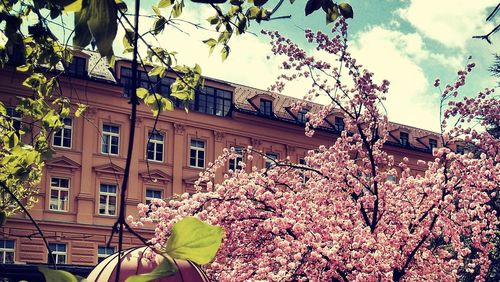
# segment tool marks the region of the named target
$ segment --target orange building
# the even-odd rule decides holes
[[[68,74],[61,79],[62,93],[74,101],[89,105],[83,117],[64,119],[65,128],[53,134],[51,141],[56,153],[53,159],[47,162],[36,206],[29,211],[39,223],[59,264],[92,266],[115,251],[115,247],[105,247],[118,213],[119,189],[124,172],[130,116],[130,105],[126,96],[131,75],[130,62],[125,60],[117,62],[114,70],[109,70],[95,54],[87,52],[77,52]],[[175,194],[194,191],[193,185],[201,171],[222,152],[223,148],[252,146],[273,158],[289,158],[298,163],[308,150],[333,143],[343,126],[342,116],[329,116],[313,138],[304,136],[305,111],[294,115],[288,106],[296,99],[261,90],[206,77],[205,85],[197,93],[188,113],[180,108],[160,114],[154,131],[155,121],[149,109],[143,105],[139,105],[136,137],[126,201],[126,214],[136,214],[136,204],[155,198],[167,198]],[[0,227],[0,263],[31,264],[43,264],[48,262],[48,253],[35,229],[23,213],[9,218],[5,226]],[[429,160],[431,149],[439,145],[437,133],[393,123],[390,126],[390,139],[384,148],[399,161],[405,156],[411,160],[410,167],[418,171],[417,160]],[[26,76],[10,66],[0,71],[0,98],[9,109],[9,115],[21,122],[22,118],[14,109],[18,101],[16,97],[31,94],[21,83]],[[159,93],[168,96],[172,78],[152,79]],[[256,155],[251,162],[242,157],[249,167],[266,167],[266,160]],[[125,239],[125,247],[140,245],[139,241],[127,235]],[[144,72],[140,72],[140,84],[147,87],[148,80]],[[229,162],[226,169],[234,169],[237,162]],[[219,171],[216,177],[219,182],[222,178],[223,171]],[[147,238],[152,230],[141,230]],[[311,103],[309,110],[320,106]]]

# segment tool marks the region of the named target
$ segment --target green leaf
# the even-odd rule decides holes
[[[72,3],[68,5],[65,6],[64,9],[65,12],[79,12],[82,8],[82,0],[77,0]]]
[[[0,227],[3,227],[1,226],[5,225],[7,219],[7,215],[5,211],[1,210],[3,211],[0,211]]]
[[[195,68],[194,66],[193,70],[196,74],[200,74],[201,76],[202,71],[201,66],[199,64],[195,64]]]
[[[165,251],[171,258],[189,260],[201,265],[207,264],[213,260],[220,246],[222,239],[224,233],[222,227],[210,225],[194,217],[187,217],[174,224],[172,229],[172,233],[167,242]]]
[[[217,43],[227,43],[230,37],[231,37],[231,33],[227,32],[229,31],[225,31],[221,33],[220,33],[219,37],[217,41],[219,42]]]
[[[254,0],[254,5],[257,6],[261,6],[268,2],[268,0]]]
[[[251,19],[255,19],[259,13],[260,12],[260,8],[255,6],[253,6],[249,8],[246,13],[247,17],[249,17]]]
[[[34,163],[39,161],[39,155],[37,151],[34,150],[29,152],[26,155],[26,162],[29,166],[30,165]]]
[[[137,88],[136,90],[136,94],[139,99],[143,99],[148,95],[149,91],[147,89],[143,88]]]
[[[159,8],[153,5],[152,8],[155,13],[157,16],[161,16],[161,11],[158,9]]]
[[[147,74],[151,77],[158,76],[161,78],[164,77],[165,71],[166,73],[166,68],[162,66],[156,66]]]
[[[47,0],[47,2],[49,2],[52,4],[56,5],[56,7],[63,7],[65,12],[79,12],[82,8],[83,0]],[[51,13],[53,12],[52,10]]]
[[[154,23],[152,31],[153,34],[156,35],[160,33],[164,30],[166,22],[166,18],[165,18],[162,16],[160,16]]]
[[[134,31],[130,29],[127,29],[124,36],[123,41],[123,45],[125,50],[132,49],[133,49],[133,44],[132,44],[134,36]]]
[[[240,20],[237,25],[238,29],[237,28],[237,33],[242,34],[246,31],[247,27],[247,19],[248,18],[244,17],[241,19]]]
[[[162,100],[162,110],[166,111],[164,110],[172,111],[174,110],[174,106],[173,102],[169,99],[165,97],[162,97],[161,102]],[[158,93],[157,95],[159,95]]]
[[[169,6],[173,4],[174,0],[160,0],[158,4],[158,8],[164,8]]]
[[[341,3],[340,5],[339,3],[340,15],[341,13],[344,18],[353,18],[353,10],[351,6],[347,3]]]
[[[19,137],[17,133],[13,132],[11,132],[9,140],[9,146],[12,148],[16,146],[19,142]]]
[[[156,279],[170,276],[176,273],[178,270],[174,263],[168,258],[164,258],[162,262],[151,272],[137,275],[130,276],[124,281],[127,282],[147,282]]]
[[[190,95],[189,91],[185,90],[181,91],[176,91],[172,90],[171,96],[176,97],[178,99],[182,101],[189,99]]]
[[[332,9],[326,14],[326,24],[328,24],[332,22],[336,21],[339,16],[340,15],[339,10],[337,5],[334,5]]]
[[[22,72],[26,72],[30,70],[31,66],[30,64],[26,64],[24,65],[19,66],[15,69],[18,71]]]
[[[214,15],[216,16],[212,16],[208,18],[207,17],[207,21],[212,25],[216,25],[215,24],[219,23],[220,19],[219,19],[218,15]]]
[[[322,8],[325,13],[329,13],[333,8],[334,4],[332,0],[324,0],[322,4]]]
[[[179,17],[182,13],[183,7],[184,6],[183,2],[179,2],[175,3],[172,9],[171,15],[175,18]]]
[[[203,43],[207,44],[208,46],[213,47],[217,45],[217,41],[215,39],[209,38],[211,39],[203,40]]]
[[[87,24],[87,20],[89,19],[90,15],[89,8],[85,6],[81,11],[74,14],[74,23],[75,27],[74,30],[73,45],[77,48],[82,49],[89,45],[92,39],[92,35],[89,28]]]
[[[78,117],[80,117],[85,110],[87,109],[88,105],[83,104],[81,103],[77,103],[78,108],[77,109],[75,112],[75,116]]]
[[[39,268],[38,266],[38,270],[43,273],[44,276],[46,281],[55,282],[78,282],[78,279],[72,274],[66,271],[60,270],[53,270],[46,267],[44,267],[40,266]]]
[[[222,62],[223,60],[224,62],[227,58],[230,52],[230,47],[227,45],[226,45],[222,48],[221,53]]]
[[[305,7],[305,15],[307,16],[313,12],[317,10],[322,7],[323,0],[308,0]]]
[[[118,24],[117,11],[114,1],[94,1],[89,1],[89,13],[90,15],[87,21],[87,24],[92,35],[96,43],[97,48],[100,54],[110,60],[113,55],[113,43],[115,36],[116,38]]]
[[[128,8],[126,4],[123,0],[115,0],[115,2],[118,8],[121,12],[126,13],[128,10]]]

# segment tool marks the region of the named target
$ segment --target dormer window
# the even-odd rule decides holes
[[[231,111],[232,99],[232,92],[207,86],[205,86],[196,92],[196,98],[194,108],[195,112],[196,111],[213,115],[225,117],[230,115]]]
[[[400,136],[399,143],[403,146],[408,146],[409,144],[409,134],[404,132],[400,132]]]
[[[437,148],[437,140],[435,139],[429,139],[429,148],[431,151],[435,148]]]
[[[335,117],[335,128],[340,132],[342,132],[344,129],[345,128],[344,119],[340,117]]]
[[[272,100],[260,99],[260,106],[259,110],[262,115],[268,116],[272,116],[273,111],[272,110]]]
[[[87,77],[86,64],[86,59],[82,57],[74,56],[70,64],[69,65],[67,70],[70,75],[75,77],[82,78]]]
[[[306,110],[301,110],[301,111],[297,113],[297,121],[302,124],[306,124],[304,123],[308,122],[308,117],[307,119],[306,115],[308,111]]]

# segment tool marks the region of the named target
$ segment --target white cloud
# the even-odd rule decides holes
[[[464,48],[467,40],[470,40],[473,35],[484,34],[492,28],[491,24],[487,24],[484,20],[487,16],[487,9],[497,4],[497,0],[483,0],[479,1],[461,0],[410,0],[410,4],[405,8],[399,9],[397,12],[401,18],[407,21],[412,25],[423,35],[439,42],[448,47]]]
[[[437,130],[439,125],[439,114],[436,96],[432,95],[429,83],[424,71],[420,64],[424,60],[435,56],[426,50],[421,38],[418,34],[405,34],[398,31],[394,31],[379,27],[375,27],[367,31],[359,33],[355,40],[351,42],[351,52],[356,59],[374,74],[376,80],[388,79],[391,83],[385,106],[388,112],[389,120],[426,129]]]
[[[265,89],[276,79],[279,71],[278,66],[280,62],[277,58],[265,59],[270,54],[271,46],[268,42],[268,38],[261,35],[257,36],[250,33],[232,37],[229,44],[231,49],[229,57],[222,63],[220,52],[220,47],[216,47],[209,57],[209,47],[201,41],[211,38],[217,39],[219,34],[204,20],[215,13],[213,9],[207,6],[186,8],[181,17],[182,21],[176,21],[178,29],[168,26],[163,33],[157,36],[158,41],[154,40],[149,40],[152,44],[169,50],[179,52],[176,56],[179,64],[194,66],[196,63],[200,65],[204,76],[215,78],[258,88]],[[146,32],[152,25],[153,19],[141,18],[140,28],[142,33]],[[183,21],[199,24],[211,30],[200,29]],[[120,41],[124,34],[121,29],[117,37]]]

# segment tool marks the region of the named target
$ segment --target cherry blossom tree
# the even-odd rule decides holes
[[[325,94],[332,102],[318,111],[307,115],[306,134],[311,136],[327,115],[344,114],[345,129],[330,147],[323,146],[308,152],[304,164],[294,164],[287,159],[275,162],[271,168],[259,170],[245,166],[245,162],[240,162],[242,169],[229,172],[222,183],[213,183],[216,170],[221,168],[227,160],[236,157],[235,151],[227,150],[201,176],[197,183],[198,193],[165,200],[153,200],[151,205],[139,204],[139,219],[128,218],[134,226],[152,222],[156,224],[156,235],[150,240],[159,250],[163,248],[174,223],[190,214],[225,229],[225,237],[216,258],[206,270],[214,280],[227,281],[266,280],[271,281],[455,281],[467,272],[479,281],[484,281],[490,265],[489,254],[498,218],[487,202],[498,194],[500,165],[499,142],[479,126],[499,122],[499,104],[491,89],[483,90],[477,97],[456,101],[456,96],[475,64],[470,63],[458,73],[457,80],[443,88],[441,102],[443,116],[441,128],[442,146],[433,150],[434,161],[411,160],[426,168],[424,173],[415,176],[409,166],[407,157],[399,164],[383,148],[388,138],[388,122],[382,106],[389,86],[389,81],[375,82],[372,73],[362,67],[348,52],[347,24],[342,17],[332,30],[333,36],[307,30],[304,35],[317,49],[329,54],[332,59],[327,62],[309,55],[295,43],[276,32],[263,32],[271,38],[273,55],[284,56],[283,73],[270,90],[281,91],[288,81],[304,76],[312,80],[311,88],[303,101],[293,105],[296,112],[308,101]],[[471,142],[483,151],[477,158],[472,153],[458,154],[449,149],[455,142]],[[263,154],[249,146],[245,152],[249,159]],[[398,174],[396,183],[387,180],[387,176]],[[479,123],[472,130],[471,123]],[[438,79],[434,86],[441,87]]]

